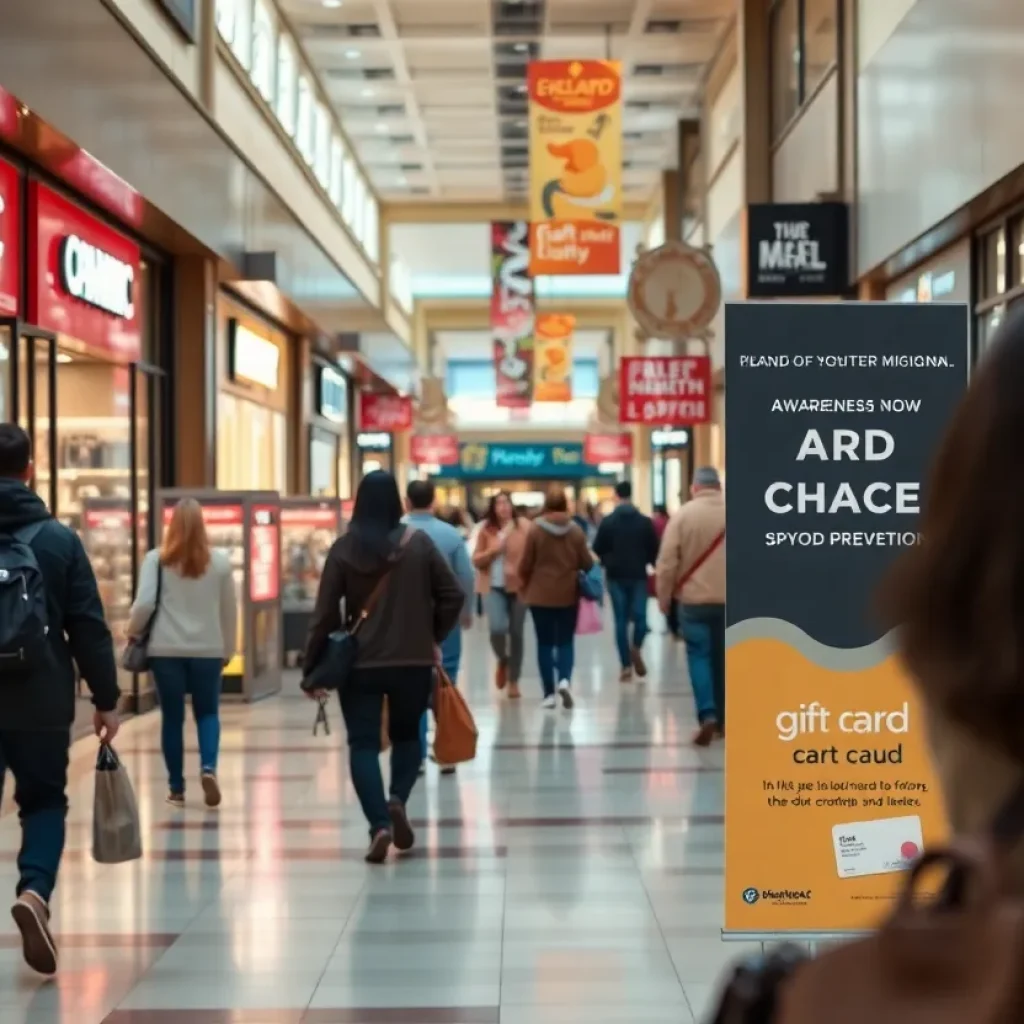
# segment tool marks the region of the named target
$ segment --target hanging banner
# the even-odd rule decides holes
[[[536,316],[534,338],[534,402],[569,402],[572,398],[573,336],[575,325],[575,316],[569,315],[543,313]]]
[[[452,434],[440,434],[438,435],[413,435],[410,439],[410,456],[413,463],[419,465],[431,465],[446,466],[459,464],[459,442],[457,436]]]
[[[613,434],[605,434],[587,433],[584,437],[584,462],[595,465],[617,463],[621,464],[630,463],[633,458],[633,437],[631,433]]]
[[[378,432],[386,434],[410,430],[413,423],[413,410],[411,397],[362,391],[359,394],[359,430],[366,432]]]
[[[532,402],[533,373],[534,287],[529,272],[529,226],[525,221],[492,223],[492,289],[490,319],[496,377],[497,406],[504,408],[528,408]]]
[[[620,361],[619,420],[623,423],[657,426],[685,426],[711,422],[712,381],[711,362],[708,356],[644,356],[640,357],[623,357]]]
[[[874,613],[877,590],[895,558],[917,541],[920,494],[934,450],[967,383],[969,322],[967,306],[908,306],[886,303],[745,303],[726,306],[726,449],[728,453],[726,661],[727,727],[725,927],[728,932],[837,932],[867,928],[891,911],[906,868],[921,849],[943,838],[941,797],[928,758],[921,708]]]
[[[530,272],[534,275],[618,275],[621,270],[620,223],[622,208],[622,97],[620,62],[585,60],[581,61],[533,61],[528,67],[530,142]]]

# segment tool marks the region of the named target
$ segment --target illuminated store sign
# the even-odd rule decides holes
[[[280,351],[277,345],[251,331],[232,319],[229,323],[230,357],[231,355],[230,374],[232,379],[244,381],[261,386],[269,390],[277,390],[279,375]]]
[[[70,296],[122,319],[131,320],[135,314],[134,299],[135,268],[73,234],[61,239],[58,260],[61,286]]]

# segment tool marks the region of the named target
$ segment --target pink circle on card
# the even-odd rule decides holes
[[[919,854],[920,850],[916,843],[909,841],[902,843],[901,850],[901,855],[906,860],[911,860],[916,858]]]

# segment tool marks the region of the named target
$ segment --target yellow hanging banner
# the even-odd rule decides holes
[[[579,61],[533,61],[527,70],[530,117],[530,271],[532,275],[619,275],[621,268],[620,222],[622,210],[622,98],[620,62],[587,60]]]
[[[570,315],[544,313],[536,316],[534,331],[534,402],[569,402],[572,398],[573,338],[576,317]]]

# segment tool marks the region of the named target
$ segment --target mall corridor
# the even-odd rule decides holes
[[[520,704],[497,698],[483,623],[474,625],[462,674],[481,730],[480,757],[448,780],[431,765],[411,807],[420,842],[413,856],[378,869],[364,865],[365,826],[349,784],[340,714],[332,710],[330,737],[312,737],[313,707],[286,685],[286,695],[251,706],[226,706],[220,775],[226,799],[218,812],[200,807],[197,786],[184,813],[166,805],[157,714],[127,724],[117,745],[137,787],[144,830],[145,857],[132,865],[101,866],[90,859],[93,740],[75,746],[67,858],[53,911],[62,958],[60,975],[52,985],[28,973],[10,920],[0,920],[0,1019],[6,1024],[487,1024],[687,1024],[700,1019],[721,965],[741,949],[722,945],[722,746],[698,753],[688,744],[694,719],[682,648],[658,631],[647,640],[652,672],[646,685],[620,686],[609,634],[580,641],[576,712],[543,712],[530,648]],[[0,883],[13,890],[18,826],[7,806],[0,827]]]

